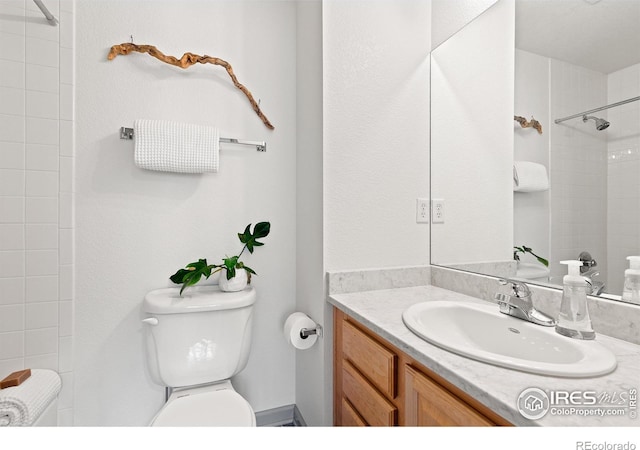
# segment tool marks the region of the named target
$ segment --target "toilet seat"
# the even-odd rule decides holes
[[[223,389],[194,392],[188,390],[175,392],[153,421],[150,426],[163,426],[186,427],[198,426],[217,427],[232,427],[239,426],[252,427],[256,425],[254,411],[246,400],[232,389],[222,388]]]

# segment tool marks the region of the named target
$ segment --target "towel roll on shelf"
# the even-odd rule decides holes
[[[0,426],[30,426],[34,424],[51,403],[58,395],[61,389],[61,378],[55,371],[47,369],[32,369],[31,376],[19,385],[10,387],[0,390]]]
[[[549,179],[547,170],[545,166],[541,164],[528,161],[514,161],[513,170],[513,188],[514,192],[537,192],[549,190]]]

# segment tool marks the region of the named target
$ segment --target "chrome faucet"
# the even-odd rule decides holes
[[[583,263],[580,269],[580,274],[585,277],[585,279],[590,287],[590,295],[600,296],[606,286],[606,282],[595,280],[593,278],[599,275],[599,271],[595,268],[598,264],[591,256],[589,252],[584,251],[579,254],[579,260]]]
[[[591,290],[590,295],[600,296],[604,290],[606,286],[605,282],[593,279],[592,277],[599,275],[599,271],[594,273],[582,275],[586,278],[585,279]]]
[[[512,290],[511,295],[496,293],[494,298],[497,302],[502,313],[543,326],[555,326],[555,320],[534,308],[532,301],[532,294],[527,285],[523,282],[510,279],[499,279],[498,282],[502,285],[511,284]]]

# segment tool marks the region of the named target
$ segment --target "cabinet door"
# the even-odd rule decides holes
[[[343,356],[348,360],[362,373],[366,375],[367,379],[379,389],[384,394],[390,398],[396,397],[396,355],[377,342],[348,321],[342,321],[342,348]]]
[[[367,426],[366,422],[362,418],[353,407],[347,399],[343,397],[341,403],[341,426],[354,427]]]
[[[393,426],[397,424],[397,408],[382,395],[348,362],[344,360],[342,378],[343,382],[342,386],[343,394],[360,416],[365,420],[368,425],[375,426]],[[343,416],[343,423],[345,419]]]
[[[491,421],[447,390],[422,373],[407,365],[405,369],[406,407],[406,426],[489,426],[494,425]]]

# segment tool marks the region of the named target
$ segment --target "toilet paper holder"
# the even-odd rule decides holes
[[[315,328],[302,328],[300,331],[300,337],[303,339],[307,339],[309,336],[314,335],[318,335],[318,337],[322,337],[323,333],[322,325],[316,324]]]

